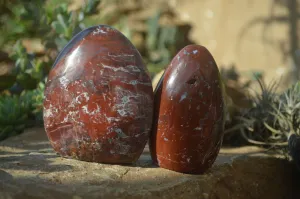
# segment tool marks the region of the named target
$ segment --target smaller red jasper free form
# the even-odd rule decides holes
[[[154,95],[154,120],[149,144],[152,158],[154,162],[161,167],[171,170],[184,173],[199,174],[203,173],[212,166],[218,154],[222,144],[224,129],[224,107],[223,94],[218,67],[213,57],[205,47],[197,45],[189,45],[184,48],[175,56],[162,77],[156,88]]]

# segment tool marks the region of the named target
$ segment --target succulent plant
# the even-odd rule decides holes
[[[288,146],[288,137],[292,134],[300,135],[300,82],[294,84],[291,88],[284,92],[280,94],[276,93],[276,83],[272,83],[267,86],[260,80],[258,80],[261,90],[261,92],[256,92],[252,98],[253,102],[252,108],[246,111],[244,115],[238,117],[240,121],[239,125],[242,136],[249,142],[253,144],[271,146]]]
[[[24,129],[33,125],[39,124],[43,123],[42,113],[43,101],[44,83],[40,82],[37,88],[33,90],[27,90],[23,91],[20,95],[16,95],[4,94],[0,95],[0,141],[8,137],[22,133]]]
[[[42,82],[40,82],[35,90],[29,91],[27,93],[28,98],[30,101],[31,110],[30,114],[32,114],[33,115],[36,122],[38,122],[35,124],[42,125],[43,123],[43,103],[45,84]]]
[[[29,125],[28,122],[28,115],[26,111],[27,107],[26,108],[27,105],[23,103],[17,95],[4,95],[0,96],[0,140],[6,139],[8,137],[19,134],[20,133]]]

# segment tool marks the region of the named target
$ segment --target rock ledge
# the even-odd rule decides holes
[[[136,165],[128,166],[97,164],[62,158],[56,155],[50,146],[44,130],[39,128],[33,128],[19,136],[10,138],[0,143],[0,198],[23,198],[51,198],[55,199],[66,198],[74,199],[97,198],[144,199],[148,198],[155,199],[183,198],[188,199],[198,198],[209,199],[245,199],[262,198],[266,199],[293,198],[300,198],[300,176],[294,165],[283,158],[265,153],[262,149],[254,147],[247,147],[236,149],[222,149],[214,166],[204,175],[192,175],[182,174],[156,167],[152,165],[149,152],[146,148]]]

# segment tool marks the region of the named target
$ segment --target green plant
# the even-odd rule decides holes
[[[21,133],[26,127],[30,126],[28,122],[29,119],[26,111],[28,108],[24,103],[19,97],[15,95],[11,96],[7,95],[3,95],[1,96],[0,97],[0,140],[2,140],[8,137]]]
[[[5,0],[1,6],[3,11],[0,16],[0,23],[2,27],[0,31],[1,34],[0,45],[1,46],[15,41],[22,37],[22,38],[27,37],[33,37],[38,35],[42,32],[44,32],[45,23],[44,19],[44,11],[42,8],[45,0],[34,0],[30,1],[22,0],[17,0],[11,1]]]
[[[97,7],[101,2],[101,0],[87,0],[86,2],[85,0],[85,5],[86,6],[82,7],[81,12],[81,14],[83,14],[87,16],[89,16],[97,13]]]
[[[75,33],[81,30],[79,26],[82,19],[82,15],[78,16],[78,14],[74,11],[68,11],[68,5],[66,4],[61,4],[61,5],[56,8],[56,9],[48,11],[47,16],[47,22],[52,29],[48,33],[46,37],[44,38],[45,46],[49,48],[54,48],[60,50],[65,46]]]
[[[268,126],[268,129],[274,133],[276,135],[283,133],[288,137],[292,134],[300,135],[300,81],[299,81],[293,85],[286,91],[278,97],[278,101],[277,106],[273,106],[274,112],[273,110],[272,114],[274,117],[274,122],[273,126],[277,127],[276,129],[272,128],[273,127]]]
[[[68,42],[73,36],[82,30],[86,28],[84,21],[85,17],[97,13],[96,11],[97,5],[102,1],[98,0],[88,0],[82,8],[78,11],[68,11],[68,4],[62,4],[57,7],[53,10],[47,10],[47,22],[52,29],[52,31],[49,31],[47,35],[44,40],[46,47],[58,49],[60,51]]]
[[[15,60],[15,66],[13,71],[12,74],[16,76],[16,80],[15,87],[21,87],[20,91],[24,89],[31,90],[36,88],[39,82],[41,82],[50,69],[50,64],[40,59],[37,59],[34,54],[29,54],[19,40],[14,47],[14,51],[12,55],[12,59]]]
[[[0,31],[2,35],[0,43],[4,50],[10,53],[10,59],[15,62],[12,71],[8,74],[1,75],[0,78],[0,140],[7,138],[7,137],[21,133],[27,127],[38,124],[43,124],[43,97],[45,85],[45,78],[49,72],[57,54],[75,34],[85,28],[85,23],[89,17],[97,13],[97,7],[101,0],[87,0],[84,5],[78,10],[69,11],[68,4],[69,0],[65,0],[53,4],[54,1],[36,0],[31,1],[17,0],[13,2],[5,0],[1,8],[0,23],[3,27]],[[24,38],[28,39],[39,38],[46,49],[42,52],[34,53],[29,53],[22,42]]]
[[[20,95],[16,95],[4,94],[0,95],[0,141],[8,137],[21,133],[25,128],[30,127],[34,125],[41,124],[43,123],[42,113],[43,109],[43,99],[44,87],[45,87],[44,83],[40,82],[37,88],[33,90],[24,90]]]
[[[145,59],[148,66],[149,72],[156,73],[160,71],[168,65],[172,58],[176,53],[176,47],[177,41],[180,36],[180,32],[178,31],[178,27],[175,25],[160,25],[159,20],[161,17],[161,12],[158,11],[154,16],[150,17],[147,21],[147,26],[146,49],[147,53]]]
[[[29,114],[33,116],[33,117],[36,121],[37,124],[43,124],[43,103],[45,84],[42,82],[40,82],[37,87],[37,88],[33,90],[27,91],[24,94],[24,96],[21,95],[21,96],[24,100],[26,98],[28,104],[30,104],[30,108],[28,111]]]
[[[258,81],[261,89],[260,93],[256,92],[253,98],[254,103],[252,108],[247,111],[244,115],[239,117],[240,121],[240,130],[243,137],[249,142],[253,144],[259,145],[272,146],[286,146],[288,143],[288,138],[290,134],[300,134],[300,88],[300,81],[294,85],[289,89],[281,94],[276,93],[276,84],[274,83],[267,86],[263,84],[259,79]]]

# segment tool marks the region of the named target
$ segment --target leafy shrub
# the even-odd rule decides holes
[[[21,133],[24,129],[33,125],[43,124],[43,95],[45,83],[45,79],[48,75],[57,53],[61,50],[74,35],[85,28],[83,20],[87,17],[97,13],[96,7],[100,2],[100,0],[88,0],[82,8],[76,11],[68,11],[68,4],[59,2],[58,6],[49,6],[45,0],[35,0],[31,1],[19,0],[12,2],[5,0],[0,17],[0,22],[3,27],[0,31],[4,39],[0,41],[0,45],[5,49],[11,52],[10,59],[14,62],[14,66],[11,72],[0,77],[0,140]],[[40,55],[29,53],[22,43],[22,38],[40,38],[46,50]]]
[[[21,133],[26,127],[30,126],[28,122],[29,120],[28,115],[26,111],[30,108],[25,105],[27,105],[21,98],[15,95],[11,96],[6,95],[2,95],[0,98],[0,140],[7,138],[7,137],[15,135]]]

